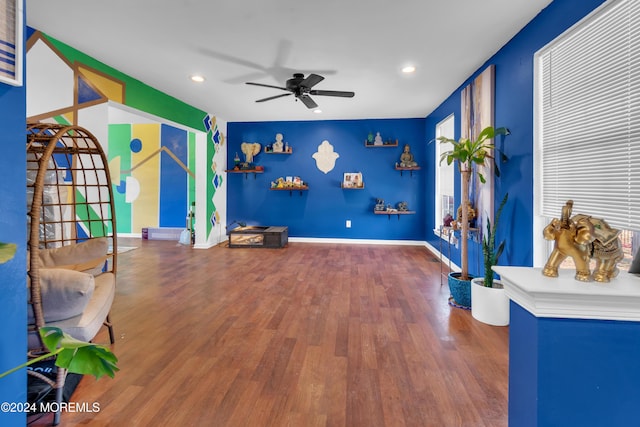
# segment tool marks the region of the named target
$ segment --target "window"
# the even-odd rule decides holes
[[[440,165],[440,154],[447,149],[446,145],[436,142],[436,185],[435,214],[435,229],[438,234],[440,229],[443,224],[443,220],[448,214],[455,217],[454,210],[454,164],[448,165],[445,161]],[[449,138],[454,138],[454,131],[455,119],[453,114],[436,125],[435,134],[437,138],[443,136]]]
[[[582,213],[605,219],[611,226],[624,231],[623,235],[630,236],[630,230],[640,230],[640,169],[636,166],[640,160],[640,60],[640,2],[628,0],[610,0],[535,54],[535,167],[537,179],[534,191],[534,205],[537,210],[534,226],[534,266],[541,266],[547,258],[547,245],[542,243],[542,228],[554,217],[559,217],[563,205],[571,198],[574,202],[573,214]]]

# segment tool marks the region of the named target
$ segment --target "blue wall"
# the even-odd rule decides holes
[[[186,227],[186,214],[188,210],[188,200],[189,176],[183,168],[174,158],[165,152],[160,158],[159,215],[159,227]],[[161,124],[161,146],[170,150],[173,155],[185,165],[189,165],[188,152],[189,147],[188,140],[188,135],[187,131],[165,124]]]
[[[637,362],[640,355],[640,326],[635,322],[571,319],[537,318],[512,301],[511,306],[511,329],[509,383],[509,425],[524,427],[578,426],[585,427],[638,425],[636,405],[640,398],[640,366]]]
[[[296,237],[404,240],[424,240],[426,207],[425,177],[431,168],[425,166],[426,145],[423,119],[389,119],[381,120],[309,121],[287,122],[236,122],[228,124],[228,165],[232,166],[236,151],[244,161],[240,146],[243,142],[260,143],[264,148],[254,161],[265,168],[264,174],[246,176],[239,174],[228,174],[228,222],[236,220],[259,225],[284,225],[289,227],[289,235]],[[339,155],[334,169],[326,174],[318,169],[312,156],[324,140],[328,140]],[[309,184],[309,190],[302,194],[268,190],[271,182],[282,176],[298,176]],[[395,206],[399,201],[406,201],[410,210],[416,211],[416,215],[405,215],[400,218],[374,215],[375,198],[381,198]],[[407,143],[422,169],[411,174],[405,171],[402,175],[393,168]],[[345,172],[363,172],[364,190],[343,190],[340,186]],[[265,154],[264,146],[273,143],[278,132],[293,149],[292,155]],[[384,139],[398,140],[398,147],[367,148],[364,144],[368,134],[379,132]],[[345,227],[346,219],[353,221],[350,230]]]
[[[25,142],[26,92],[24,87],[13,87],[0,82],[0,115],[3,119],[2,130],[0,134],[0,145],[2,152],[0,159],[0,242],[10,242],[19,244],[17,257],[7,263],[0,265],[0,350],[0,373],[26,361],[26,300],[26,157]],[[22,373],[13,374],[0,380],[0,402],[26,402],[26,374]],[[0,426],[25,426],[26,419],[24,414],[0,412]]]
[[[266,173],[255,180],[229,174],[229,221],[239,220],[254,224],[288,224],[292,236],[425,240],[437,249],[441,245],[433,233],[435,172],[430,165],[435,165],[435,144],[426,143],[435,138],[435,125],[454,112],[456,119],[455,138],[460,137],[460,91],[491,63],[496,65],[495,125],[509,127],[512,134],[499,143],[511,160],[501,166],[502,176],[495,181],[496,206],[507,191],[511,196],[503,214],[504,222],[497,238],[508,240],[501,264],[529,266],[533,263],[533,73],[533,55],[541,48],[601,4],[604,0],[555,0],[461,85],[424,120],[373,120],[351,121],[229,123],[228,165],[232,165],[234,155],[243,141],[267,144],[273,141],[276,133],[280,131],[295,150],[292,156],[259,155],[257,163],[266,166]],[[410,182],[384,169],[398,157],[401,149],[365,149],[361,142],[370,131],[382,131],[382,135],[399,136],[401,146],[405,141],[410,143],[423,168]],[[393,203],[406,199],[419,214],[410,219],[404,217],[398,222],[385,222],[369,215],[374,197],[381,197]],[[306,196],[290,199],[263,191],[273,178],[297,173],[313,187]],[[310,157],[322,139],[328,139],[341,155],[334,170],[325,177],[315,168]],[[362,193],[340,191],[339,184],[343,171],[363,171],[366,190]],[[451,259],[459,264],[459,250],[451,246]],[[344,226],[345,219],[353,219],[353,229],[347,230]],[[459,177],[456,173],[456,204],[459,199]],[[472,260],[469,268],[477,274],[479,265]],[[471,260],[478,258],[472,244]],[[425,126],[422,130],[415,129],[419,122]]]
[[[498,233],[498,241],[506,239],[505,251],[500,260],[501,265],[533,266],[533,220],[534,216],[533,197],[534,172],[533,157],[533,99],[534,53],[604,2],[604,0],[555,0],[527,25],[509,42],[463,83],[431,114],[426,118],[426,137],[428,141],[435,137],[435,125],[453,112],[456,117],[455,138],[460,137],[460,91],[490,64],[495,64],[495,125],[509,128],[511,132],[500,145],[510,160],[500,166],[501,176],[495,183],[495,206],[497,206],[505,193],[509,192],[509,201],[503,213],[502,226]],[[427,163],[435,163],[435,147],[429,147],[427,153]],[[427,241],[437,249],[440,241],[431,233],[427,233]],[[455,207],[460,203],[459,176],[456,180]],[[433,224],[433,207],[427,206],[427,224]],[[452,261],[459,263],[459,251],[452,246]],[[476,263],[470,261],[470,273],[477,273]],[[433,188],[431,182],[427,182],[428,188]],[[470,254],[470,260],[474,260],[474,254]]]

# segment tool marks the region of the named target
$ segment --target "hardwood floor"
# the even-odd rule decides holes
[[[508,327],[490,327],[474,320],[469,311],[448,306],[448,286],[440,285],[440,261],[424,247],[291,243],[285,249],[232,249],[220,246],[205,250],[192,249],[172,242],[120,239],[119,244],[141,246],[120,256],[117,294],[112,313],[117,340],[113,348],[118,357],[120,370],[114,379],[85,377],[71,399],[75,402],[99,403],[100,412],[63,412],[62,426],[302,426],[374,427],[379,426],[507,426],[508,383]],[[95,342],[108,342],[106,331],[101,331]],[[46,416],[31,425],[46,425],[52,419]]]

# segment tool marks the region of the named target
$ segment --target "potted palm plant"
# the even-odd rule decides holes
[[[476,319],[484,323],[497,326],[505,326],[509,324],[509,299],[506,295],[502,284],[494,278],[493,266],[497,265],[499,258],[503,251],[505,246],[505,240],[501,241],[496,248],[496,234],[503,209],[508,199],[508,192],[502,200],[500,205],[495,215],[493,224],[487,219],[486,231],[483,235],[482,245],[484,272],[484,278],[473,278],[471,281],[472,309],[472,316]]]
[[[486,183],[486,179],[478,167],[483,166],[487,168],[493,167],[495,176],[500,176],[500,171],[494,159],[494,152],[497,151],[493,140],[497,135],[509,135],[508,129],[503,127],[499,128],[489,126],[481,130],[475,139],[463,138],[457,140],[445,137],[438,137],[437,140],[441,143],[451,144],[451,149],[442,153],[440,159],[440,163],[446,160],[449,165],[456,160],[461,177],[461,216],[460,220],[461,240],[461,271],[457,273],[450,273],[448,280],[451,294],[457,304],[467,308],[471,306],[470,278],[468,268],[468,251],[469,219],[467,206],[471,206],[469,195],[469,185],[472,174],[476,174],[481,183]],[[500,152],[502,160],[506,160],[506,156]]]

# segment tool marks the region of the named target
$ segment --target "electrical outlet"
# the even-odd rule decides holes
[[[346,220],[346,228],[351,228],[351,220]]]

